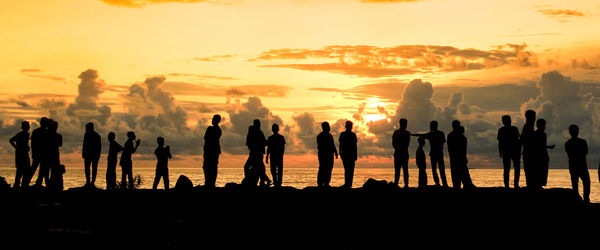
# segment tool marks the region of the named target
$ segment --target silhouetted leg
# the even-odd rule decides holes
[[[437,159],[434,157],[430,157],[431,166],[432,170],[432,175],[436,186],[440,186],[439,179],[437,171]]]
[[[96,178],[97,174],[98,165],[98,161],[97,159],[93,159],[92,162],[92,169],[91,184],[94,185],[95,183]]]
[[[90,184],[90,167],[92,160],[88,158],[84,158],[84,167],[86,182],[86,186]]]
[[[38,177],[36,181],[36,185],[42,185],[42,184],[44,181],[47,186],[49,183],[49,171],[50,171],[48,163],[45,162],[41,162],[40,165],[38,173]]]
[[[167,167],[164,171],[163,181],[164,183],[165,190],[169,190],[169,175]]]
[[[277,182],[278,187],[281,187],[282,185],[283,167],[283,160],[282,160],[276,165],[277,167],[277,172],[278,180],[278,184]]]
[[[516,154],[512,156],[513,165],[514,169],[514,188],[519,188],[520,174],[520,159],[519,154]]]
[[[427,180],[426,169],[423,165],[423,167],[419,167],[419,177],[418,186],[421,187],[426,187],[427,185]]]
[[[440,176],[442,183],[442,184],[444,187],[448,187],[447,180],[446,181],[445,167],[444,160],[443,156],[440,156],[439,160],[438,158],[438,167],[440,172]]]
[[[156,190],[159,183],[160,179],[162,175],[161,176],[161,171],[157,168],[155,172],[155,176],[152,189],[155,190]]]
[[[511,167],[510,165],[511,163],[511,159],[512,157],[506,153],[505,153],[502,158],[504,170],[503,175],[504,184],[505,188],[509,188],[510,171]],[[516,170],[515,172],[515,177],[516,175]]]
[[[465,163],[462,168],[461,180],[464,188],[473,188],[474,186],[474,185],[470,176],[469,170],[467,164]]]
[[[106,188],[108,189],[112,189],[116,187],[116,164],[117,164],[116,160],[109,160],[107,164],[106,177]]]
[[[16,170],[15,179],[13,187],[19,187],[22,179],[24,175],[23,174],[24,172],[23,167],[17,167]]]
[[[397,185],[399,181],[401,164],[401,158],[402,158],[400,154],[394,154],[394,183]]]
[[[403,162],[400,163],[402,164],[401,166],[403,171],[404,187],[407,188],[409,187],[409,180],[408,163],[408,158],[403,159]]]
[[[589,172],[586,165],[586,167],[580,171],[580,176],[582,181],[584,192],[584,201],[590,202],[590,179]]]
[[[325,186],[329,187],[330,185],[331,178],[333,166],[334,164],[334,158],[330,156],[327,162],[326,174],[324,182]]]
[[[355,166],[355,162],[353,159],[349,159],[347,160],[343,160],[343,162],[345,173],[345,182],[344,187],[350,188],[352,187],[354,172]]]
[[[542,162],[539,175],[540,180],[539,183],[540,187],[545,186],[547,185],[547,181],[549,172],[549,163],[547,162]]]
[[[121,188],[123,188],[123,189],[127,187],[127,177],[126,179],[127,173],[125,167],[122,166],[122,173],[121,184]]]
[[[325,171],[326,166],[326,162],[325,157],[327,156],[323,156],[319,155],[318,157],[319,165],[317,177],[317,186],[322,187],[324,186],[325,181],[326,169]]]
[[[461,187],[461,179],[459,167],[457,166],[460,164],[452,161],[450,162],[451,178],[452,184],[454,189],[460,189]]]
[[[28,168],[26,173],[25,174],[22,186],[29,186],[30,183],[38,167],[40,162],[38,158],[34,158],[33,157],[31,166]]]
[[[127,173],[129,184],[128,182],[129,188],[130,189],[134,189],[134,185],[132,173],[132,169],[131,166],[128,170],[128,175]]]

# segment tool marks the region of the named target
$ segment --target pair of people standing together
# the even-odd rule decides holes
[[[338,159],[338,153],[332,136],[330,132],[330,126],[328,122],[323,122],[321,125],[323,131],[317,135],[317,146],[319,165],[317,180],[317,185],[320,187],[330,187],[331,176],[334,162],[334,157]],[[355,165],[357,158],[357,138],[356,133],[352,132],[353,124],[351,121],[346,121],[345,130],[339,135],[339,155],[342,159],[345,172],[345,184],[341,187],[350,188],[352,187]]]

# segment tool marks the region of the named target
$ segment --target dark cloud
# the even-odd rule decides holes
[[[324,63],[285,63],[261,65],[263,67],[273,67],[297,69],[309,71],[321,71],[366,77],[382,77],[411,74],[419,72],[446,72],[475,70],[499,67],[505,65],[514,65],[524,67],[537,67],[537,57],[535,53],[527,50],[527,44],[507,44],[491,50],[461,49],[449,46],[423,45],[404,45],[392,47],[381,47],[361,45],[357,46],[344,46],[340,45],[328,46],[321,49],[275,49],[264,52],[250,61],[294,60],[319,59],[331,61]]]
[[[539,12],[540,13],[547,16],[554,17],[558,17],[562,18],[567,17],[584,17],[585,15],[584,13],[576,10],[564,9],[540,9]]]
[[[242,85],[227,87],[218,85],[196,84],[185,82],[179,82],[167,81],[163,83],[163,88],[176,95],[197,96],[251,96],[274,97],[285,97],[292,88],[287,86],[270,84],[260,85]]]

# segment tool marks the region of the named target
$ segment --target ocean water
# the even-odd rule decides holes
[[[301,188],[309,186],[316,186],[317,168],[284,168],[283,175],[283,185]],[[474,184],[479,187],[503,187],[503,169],[471,169],[470,173]],[[394,170],[390,168],[356,168],[353,187],[359,187],[370,178],[381,180],[393,181]],[[185,175],[196,185],[203,185],[204,179],[202,168],[169,168],[171,187],[175,185],[177,178],[181,175]],[[570,176],[567,169],[550,169],[547,188],[571,188]],[[232,182],[240,183],[243,178],[243,168],[220,168],[217,180],[217,186],[223,186],[227,183]],[[69,168],[64,176],[65,189],[84,186],[85,182],[84,168]],[[140,188],[152,188],[155,172],[155,168],[133,168],[133,175],[141,175],[143,182]],[[597,169],[590,169],[591,183],[591,200],[596,203],[600,202],[600,187]],[[341,186],[344,182],[344,171],[342,167],[335,167],[332,174],[331,186]],[[0,168],[0,176],[4,176],[11,185],[14,181],[15,168]],[[409,186],[416,187],[418,182],[418,169],[409,169]],[[100,168],[97,176],[96,187],[105,188],[105,168]],[[525,179],[523,171],[521,171],[520,187],[525,187]],[[428,184],[434,184],[430,169],[428,169]],[[451,184],[449,168],[446,171],[448,183]],[[120,181],[120,169],[117,169],[117,180]],[[163,186],[162,179],[158,187],[162,190]],[[583,191],[581,182],[579,187],[581,195]],[[511,170],[511,188],[512,184],[513,173]],[[400,180],[402,185],[403,178],[401,175]]]

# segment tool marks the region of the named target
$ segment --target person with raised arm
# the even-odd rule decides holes
[[[16,188],[21,186],[21,183],[25,184],[25,180],[27,177],[29,169],[30,171],[30,166],[29,149],[30,151],[29,143],[30,133],[29,135],[30,123],[24,120],[21,124],[22,131],[16,134],[16,135],[9,139],[9,142],[15,150],[15,162],[16,172],[15,179],[13,187]]]
[[[331,176],[334,163],[334,155],[336,160],[338,157],[338,153],[334,142],[333,137],[330,132],[330,126],[328,122],[323,122],[321,125],[323,131],[319,133],[317,137],[317,145],[319,165],[317,180],[318,187],[330,187]]]
[[[440,181],[438,177],[437,170],[439,167],[440,175],[443,187],[448,187],[445,171],[444,156],[443,149],[444,151],[444,145],[446,142],[446,137],[444,133],[438,129],[438,122],[434,120],[430,122],[430,132],[425,133],[421,134],[410,134],[413,136],[421,136],[429,141],[430,146],[430,150],[429,152],[433,178],[436,186],[440,186]]]
[[[212,119],[212,126],[209,126],[206,131],[204,136],[203,159],[203,168],[205,179],[205,187],[215,187],[218,173],[218,167],[219,155],[221,154],[220,139],[222,132],[221,128],[219,126],[221,119],[221,115],[215,114]]]
[[[140,144],[140,139],[136,140],[136,134],[132,131],[128,131],[127,136],[128,138],[124,145],[124,148],[121,156],[120,163],[122,170],[122,174],[121,187],[126,188],[133,189],[134,187],[132,172],[132,156],[136,151]],[[135,145],[133,144],[135,140]]]
[[[157,187],[161,178],[163,179],[164,187],[165,191],[169,189],[169,179],[168,166],[168,162],[172,157],[170,150],[170,146],[164,146],[165,142],[163,137],[158,137],[157,140],[158,147],[155,150],[155,155],[157,159],[156,169],[153,187],[154,191]]]
[[[394,150],[394,184],[398,185],[400,173],[401,168],[403,172],[404,182],[404,187],[408,189],[409,183],[409,177],[408,166],[409,154],[408,149],[410,142],[411,132],[406,130],[407,126],[407,121],[404,117],[399,120],[400,129],[394,131],[392,138],[392,143]]]

